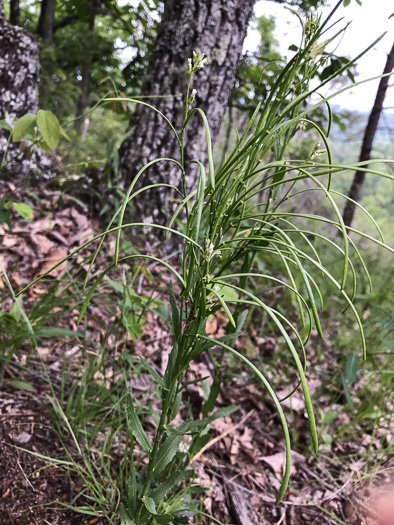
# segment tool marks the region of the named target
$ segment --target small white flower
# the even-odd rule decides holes
[[[197,90],[195,89],[193,89],[190,96],[189,97],[188,103],[191,104],[193,103],[195,99],[195,95],[197,94]]]
[[[325,41],[324,42],[315,44],[311,49],[309,53],[309,57],[314,60],[320,55],[323,53],[327,44],[330,43],[331,39]]]
[[[209,262],[216,256],[221,254],[220,250],[214,250],[214,244],[211,242],[210,244],[209,241],[207,238],[206,243],[207,246],[204,255],[204,259],[208,262]]]

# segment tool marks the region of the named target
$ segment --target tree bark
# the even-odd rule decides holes
[[[91,55],[90,50],[86,50],[81,69],[81,82],[80,86],[81,90],[81,94],[78,99],[76,107],[76,119],[74,125],[75,130],[79,132],[83,122],[82,117],[89,102],[89,91],[91,63]],[[90,34],[94,31],[95,17],[100,5],[100,0],[92,0],[90,8],[91,12],[88,23],[88,30]]]
[[[20,1],[18,0],[10,0],[10,20],[9,20],[12,25],[20,25]]]
[[[210,126],[212,141],[216,139],[226,109],[241,55],[243,43],[255,0],[167,0],[142,90],[143,95],[181,95],[176,97],[151,99],[147,101],[166,115],[179,134],[183,123],[187,82],[187,59],[192,56],[193,51],[205,53],[208,60],[204,67],[194,75],[192,88],[198,89],[193,107],[200,107],[207,116]],[[120,152],[121,175],[125,184],[129,185],[136,173],[144,164],[158,157],[170,157],[180,160],[179,148],[174,135],[166,122],[156,113],[139,104],[130,122],[130,127],[135,127],[133,133],[122,145]],[[207,153],[205,130],[201,118],[196,114],[188,125],[185,140],[185,163],[187,190],[195,186],[197,172],[190,160],[196,159],[206,165]],[[168,223],[168,216],[177,204],[170,200],[177,196],[166,189],[156,188],[144,192],[136,204],[138,216],[146,222]],[[163,182],[180,188],[181,172],[172,163],[163,162],[147,170],[142,177],[140,186]]]
[[[387,76],[380,79],[375,101],[369,117],[363,140],[359,161],[366,161],[370,160],[373,143],[382,111],[390,77]],[[356,171],[348,196],[352,201],[360,202],[361,198],[362,189],[365,179],[366,172]],[[356,207],[354,203],[349,200],[346,203],[343,214],[344,223],[347,227],[351,227]],[[394,44],[388,56],[383,74],[388,74],[394,69]]]
[[[3,7],[3,0],[0,0],[0,118],[11,122],[27,113],[36,113],[38,109],[38,97],[39,75],[40,68],[38,46],[37,42],[31,34],[19,27],[10,24],[6,19]],[[32,168],[32,161],[24,160],[16,160],[7,167],[15,176],[19,173],[28,173]],[[9,132],[0,128],[0,152],[5,152]],[[12,143],[7,157],[15,156],[19,149],[19,144]]]
[[[56,0],[42,0],[41,5],[40,17],[39,18],[37,30],[38,34],[47,42],[52,46],[54,46],[53,33],[54,35],[54,26],[56,7]]]

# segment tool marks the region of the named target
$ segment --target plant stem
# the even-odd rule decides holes
[[[167,394],[165,398],[163,406],[159,423],[154,440],[152,450],[150,455],[148,467],[143,489],[141,495],[139,504],[137,509],[136,516],[137,525],[138,524],[144,503],[143,501],[146,496],[148,492],[153,475],[154,463],[166,428],[165,423],[170,406],[169,406],[172,395],[174,391],[177,387],[177,382],[174,382]]]

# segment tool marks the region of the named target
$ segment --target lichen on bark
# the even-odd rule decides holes
[[[170,0],[165,3],[164,12],[142,90],[142,95],[169,95],[168,98],[153,98],[148,101],[168,117],[179,134],[183,123],[187,82],[187,60],[195,50],[204,53],[208,59],[204,67],[194,76],[192,88],[198,89],[193,107],[199,106],[206,114],[209,122],[213,143],[217,137],[233,85],[242,50],[243,43],[255,0]],[[129,184],[139,169],[148,162],[159,157],[170,157],[180,160],[179,148],[170,127],[159,115],[143,106],[138,106],[129,125],[135,128],[132,134],[123,144],[121,150],[121,175],[125,184]],[[177,204],[175,196],[164,189],[155,189],[142,193],[140,201],[136,203],[137,213],[146,222],[168,223],[168,216]],[[206,165],[207,153],[204,125],[199,117],[195,116],[188,125],[185,141],[185,160],[187,189],[194,187],[197,174],[195,165],[189,163],[191,159],[197,159]],[[143,175],[140,185],[164,182],[180,187],[181,171],[169,162],[155,165]]]
[[[0,0],[0,119],[4,119],[11,124],[26,113],[36,113],[38,109],[38,95],[40,66],[38,44],[32,35],[20,27],[10,24],[6,18],[3,7],[3,0]],[[7,170],[17,174],[21,173],[26,174],[36,167],[36,163],[20,155],[7,166]],[[0,152],[3,152],[6,145],[9,132],[0,128]],[[19,144],[11,144],[8,157],[15,157],[19,150]]]

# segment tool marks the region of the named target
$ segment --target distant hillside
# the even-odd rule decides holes
[[[345,128],[337,124],[333,123],[330,139],[332,149],[337,159],[341,161],[347,160],[356,161],[358,158],[364,133],[369,115],[368,113],[359,113],[351,112],[338,107],[333,107],[333,112],[341,118],[341,123],[345,125]],[[375,136],[373,151],[373,157],[388,158],[394,158],[394,110],[383,112],[379,123],[378,130]]]
[[[363,136],[369,115],[368,113],[355,113],[339,107],[334,106],[332,109],[341,119],[346,126],[346,130],[342,131],[339,125],[334,124],[331,135],[332,140],[337,141],[349,140],[361,141]],[[375,141],[383,143],[394,143],[394,110],[387,110],[383,112],[379,122],[378,130],[375,137]]]

